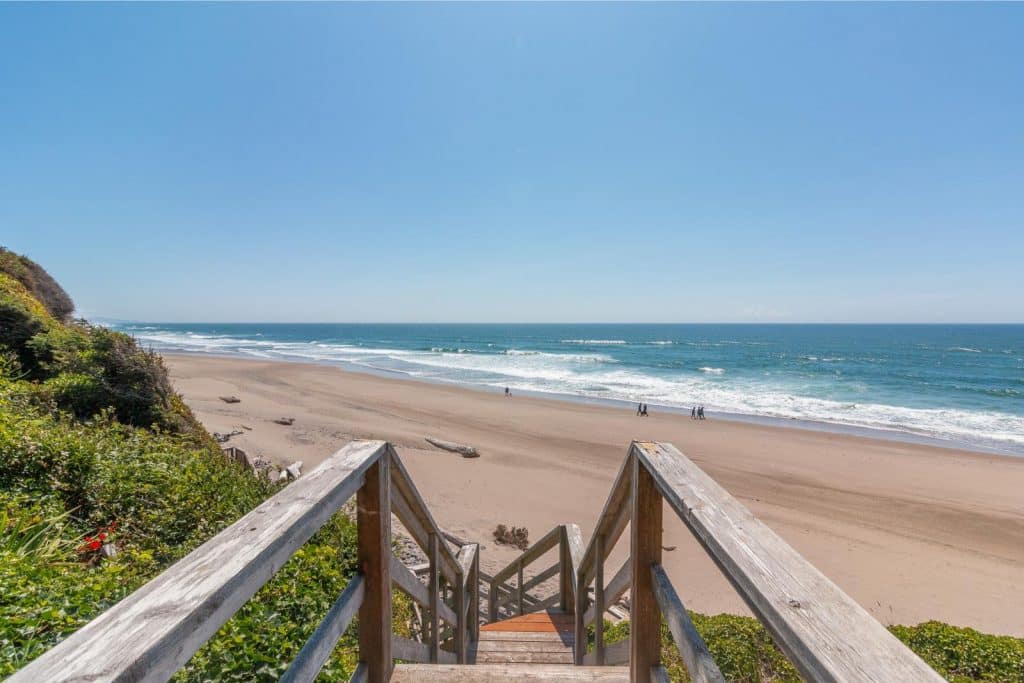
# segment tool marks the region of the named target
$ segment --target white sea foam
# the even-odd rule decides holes
[[[560,343],[567,344],[590,345],[623,345],[629,343],[625,340],[588,339],[567,339],[565,340],[560,340]]]
[[[981,350],[969,347],[952,347],[946,350],[954,352],[979,353],[983,353]]]
[[[660,340],[656,341],[650,341],[646,343],[653,345],[673,345],[677,343],[675,341],[667,340]]]
[[[689,408],[692,404],[702,404],[712,411],[795,419],[897,431],[1024,452],[1024,416],[994,411],[900,407],[873,402],[836,401],[796,394],[774,376],[745,380],[740,374],[725,381],[723,368],[703,366],[698,374],[682,370],[676,375],[655,375],[619,364],[609,355],[597,353],[553,353],[523,349],[509,349],[503,353],[485,352],[473,353],[457,347],[420,351],[323,342],[278,342],[227,335],[202,334],[131,328],[142,343],[162,350],[207,353],[228,353],[267,359],[290,359],[354,365],[377,370],[395,371],[431,380],[622,400]],[[842,359],[822,357],[821,361]]]

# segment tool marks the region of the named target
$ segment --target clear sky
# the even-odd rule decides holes
[[[85,315],[160,321],[1024,321],[1024,4],[415,4],[186,4],[0,5],[0,243],[38,260],[65,285]]]

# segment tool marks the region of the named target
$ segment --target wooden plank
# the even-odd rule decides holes
[[[9,678],[13,683],[36,683],[40,681],[101,680],[166,681],[342,506],[361,487],[367,469],[386,451],[386,443],[378,441],[352,441],[311,472],[292,483],[143,586]]]
[[[604,657],[606,666],[616,666],[628,663],[631,663],[631,645],[633,639],[632,633],[630,638],[606,647]],[[654,641],[655,647],[660,647],[660,637]],[[650,667],[646,672],[650,673]]]
[[[606,647],[603,655],[607,666],[615,666],[623,664],[630,660],[630,645],[631,639],[627,639],[615,643]],[[586,654],[584,658],[584,666],[605,666],[596,664],[598,656],[597,651]]]
[[[581,530],[576,524],[564,524],[562,540],[563,548],[563,554],[561,561],[563,570],[560,579],[561,607],[563,611],[572,613],[575,608],[576,579],[584,551]]]
[[[629,508],[627,504],[631,491],[630,481],[632,476],[632,468],[628,456],[620,469],[613,483],[607,500],[596,525],[590,543],[587,547],[580,562],[580,573],[581,579],[577,584],[580,589],[585,591],[593,578],[593,555],[595,550],[593,540],[599,533],[605,537],[605,550],[610,551],[617,541],[623,529],[619,528],[618,533],[610,533],[620,526],[624,527],[623,519],[628,520]]]
[[[668,673],[663,666],[657,666],[652,669],[651,676],[651,683],[671,683]]]
[[[605,598],[604,602],[606,611],[630,588],[632,563],[628,557],[605,588]],[[588,626],[595,621],[596,616],[593,604],[587,611],[584,618],[584,624]]]
[[[431,515],[427,506],[404,466],[396,455],[392,446],[388,443],[388,448],[392,455],[392,481],[404,500],[409,506],[411,512],[415,515],[420,526],[428,532],[443,537],[443,533]],[[460,570],[453,554],[447,543],[440,543],[440,553],[442,564],[442,574],[453,585],[461,584]],[[426,550],[425,545],[420,546]]]
[[[392,654],[395,659],[412,662],[428,663],[431,659],[431,647],[427,644],[414,641],[392,634],[391,641],[391,648]]]
[[[546,634],[548,637],[544,640],[527,641],[516,638],[517,633],[508,633],[506,640],[490,639],[478,642],[475,646],[477,652],[546,652],[571,653],[571,647],[555,633]]]
[[[455,642],[455,650],[460,664],[464,664],[467,660],[469,640],[468,623],[466,612],[467,605],[472,603],[471,595],[477,594],[477,585],[469,583],[474,576],[473,567],[478,554],[478,544],[468,544],[460,548],[456,556],[464,581],[457,588],[455,598],[455,611],[457,616]],[[472,619],[476,621],[475,614]]]
[[[392,627],[390,559],[392,555],[391,543],[390,464],[391,456],[386,452],[366,472],[364,484],[357,493],[357,514],[358,563],[365,582],[365,595],[359,610],[359,659],[367,664],[367,678],[370,683],[387,683],[393,664],[390,650]]]
[[[480,642],[489,641],[522,640],[520,641],[541,642],[555,641],[569,643],[573,640],[573,632],[569,630],[560,630],[544,632],[498,631],[491,630],[486,631],[482,629],[480,635]]]
[[[524,583],[523,588],[524,592],[528,592],[539,585],[559,574],[562,568],[560,564],[556,563],[532,577]]]
[[[595,664],[599,666],[605,665],[604,650],[604,621],[602,617],[605,609],[604,584],[604,559],[605,555],[604,544],[604,538],[600,533],[594,536],[595,551],[594,555],[595,573],[595,585],[593,610],[597,617],[594,622],[594,642]]]
[[[630,633],[631,649],[629,655],[631,679],[637,681],[649,678],[652,668],[660,665],[660,636],[661,616],[653,591],[650,567],[661,563],[662,545],[662,497],[650,472],[640,464],[639,457],[630,457],[633,464],[632,489],[632,513],[630,521],[631,537],[631,568]],[[611,658],[610,652],[605,661],[610,664],[621,663]]]
[[[348,683],[367,683],[367,667],[365,662],[359,662]]]
[[[325,617],[290,665],[281,679],[281,683],[310,683],[315,680],[362,603],[365,593],[365,582],[362,576],[356,575],[349,582]]]
[[[393,584],[399,588],[418,604],[424,607],[429,607],[430,602],[429,597],[429,592],[427,586],[421,582],[411,570],[405,565],[392,553],[391,560],[391,576]]]
[[[624,667],[579,667],[563,664],[481,664],[473,666],[458,666],[411,664],[396,666],[392,683],[434,683],[441,680],[450,683],[523,683],[528,680],[540,683],[629,683],[628,670]]]
[[[635,442],[630,449],[654,478],[665,499],[708,552],[805,679],[813,681],[915,681],[943,681],[941,677],[883,627],[875,619],[671,444]]]
[[[661,612],[667,623],[693,683],[725,683],[725,679],[721,673],[706,645],[696,629],[669,579],[660,564],[651,568],[653,589]]]
[[[514,663],[548,664],[557,663],[572,664],[572,650],[565,649],[560,652],[544,652],[534,651],[512,652],[477,652],[475,659],[476,663],[496,663],[501,662]]]
[[[439,550],[440,542],[437,534],[430,533],[428,537],[428,557],[430,564],[428,584],[428,605],[430,625],[429,632],[429,639],[428,662],[437,664],[439,660],[440,640],[440,608],[443,604],[439,598],[440,587],[439,582]]]
[[[470,633],[471,641],[475,642],[479,640],[480,630],[480,618],[481,614],[480,599],[480,556],[479,545],[473,555],[473,563],[471,577],[467,587],[470,591],[471,599],[469,607],[470,623]]]
[[[517,568],[517,578],[516,601],[518,614],[520,615],[524,614],[524,590],[523,586],[524,580],[523,563],[519,561]]]

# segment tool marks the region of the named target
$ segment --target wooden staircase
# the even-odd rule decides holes
[[[530,613],[487,624],[481,627],[479,638],[470,648],[469,663],[464,665],[447,665],[441,671],[436,665],[398,664],[390,681],[407,683],[433,681],[537,681],[592,681],[606,683],[625,683],[629,681],[628,667],[574,666],[575,615],[554,609]]]
[[[359,662],[349,683],[518,681],[668,682],[668,674],[661,664],[661,623],[666,623],[692,682],[711,683],[725,681],[661,564],[663,510],[669,509],[680,518],[734,586],[805,681],[940,683],[942,678],[670,443],[633,442],[585,548],[577,525],[559,524],[492,578],[481,571],[478,544],[456,542],[438,526],[390,443],[356,440],[12,676],[6,683],[105,681],[167,682],[312,535],[355,496],[359,569],[281,678],[282,683],[313,683],[354,616],[359,615]],[[393,514],[429,558],[420,572],[409,568],[393,553],[391,527]],[[603,624],[612,604],[627,591],[630,596],[630,639],[605,645]],[[418,618],[394,634],[391,591],[400,590],[411,598]],[[604,572],[612,548],[624,537],[629,541],[628,559],[615,572]]]

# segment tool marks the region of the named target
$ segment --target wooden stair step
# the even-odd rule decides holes
[[[570,664],[486,664],[464,665],[400,664],[395,667],[390,680],[394,683],[432,683],[436,681],[448,681],[456,683],[519,683],[523,681],[541,681],[545,683],[571,683],[579,681],[599,683],[629,683],[629,667],[595,666],[574,666]]]
[[[481,632],[497,631],[508,632],[569,632],[574,631],[575,619],[573,615],[554,610],[549,610],[541,612],[531,613],[487,624],[481,627]]]

